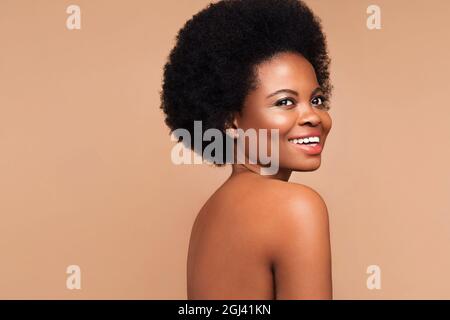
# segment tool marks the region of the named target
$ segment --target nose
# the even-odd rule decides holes
[[[312,126],[316,126],[320,124],[321,123],[321,119],[319,115],[314,108],[309,104],[305,103],[298,106],[298,119],[297,121],[299,125],[306,125],[308,124]]]

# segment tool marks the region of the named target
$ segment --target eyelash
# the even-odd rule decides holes
[[[319,108],[328,111],[330,108],[329,104],[328,106],[328,101],[326,97],[322,95],[318,95],[320,96],[315,96],[311,101],[316,100],[314,99],[320,98],[322,101],[322,103],[318,105]],[[284,98],[282,99],[277,101],[275,105],[277,106],[281,106],[280,103],[280,102],[289,100],[290,101],[294,104],[295,104],[295,100],[294,100],[290,98]],[[287,107],[289,107],[288,105]]]

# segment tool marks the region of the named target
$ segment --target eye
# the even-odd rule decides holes
[[[318,106],[324,109],[328,110],[329,108],[328,103],[327,105],[327,100],[324,96],[320,95],[321,96],[317,96],[312,99],[311,102],[314,106]]]
[[[295,101],[289,98],[286,98],[282,99],[278,101],[277,101],[275,105],[278,106],[291,106],[295,104]],[[287,104],[290,102],[292,104]]]

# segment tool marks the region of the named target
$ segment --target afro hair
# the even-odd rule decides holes
[[[319,18],[300,0],[223,0],[215,3],[211,3],[185,23],[176,36],[176,43],[171,51],[164,68],[162,89],[160,93],[161,107],[165,114],[165,122],[172,132],[180,128],[188,130],[192,137],[194,136],[194,120],[201,121],[203,130],[217,128],[226,138],[225,129],[229,127],[235,112],[240,112],[247,94],[257,86],[256,67],[259,63],[266,61],[278,53],[288,51],[298,53],[305,57],[314,68],[318,82],[327,97],[331,95],[332,86],[329,79],[329,71],[330,59],[328,55],[326,41]],[[195,150],[192,139],[188,147],[201,154],[206,145],[203,141],[202,150]],[[215,165],[220,165],[225,162],[220,162]]]

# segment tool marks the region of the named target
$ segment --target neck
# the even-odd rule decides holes
[[[285,169],[281,168],[278,170],[277,174],[273,175],[261,175],[260,173],[261,169],[261,165],[245,163],[243,164],[232,164],[232,172],[230,177],[231,177],[244,173],[252,173],[257,174],[264,178],[271,179],[275,179],[284,181],[288,181],[292,172],[292,170]]]

